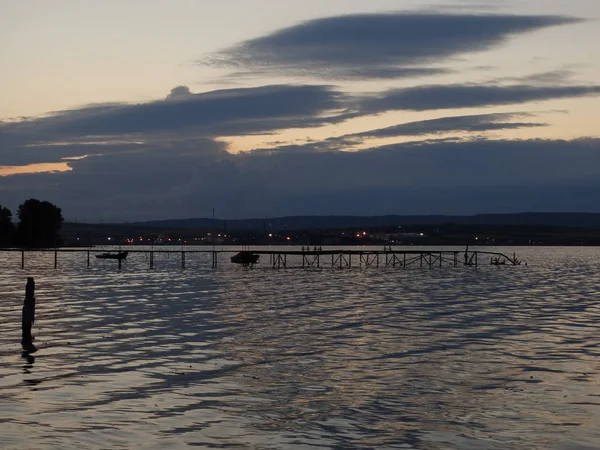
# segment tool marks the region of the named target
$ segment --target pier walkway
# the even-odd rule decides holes
[[[337,268],[366,267],[411,267],[476,266],[484,264],[517,266],[522,264],[513,252],[512,256],[497,252],[461,250],[437,250],[431,249],[403,250],[386,247],[382,250],[362,249],[322,249],[318,247],[303,247],[302,249],[252,250],[167,249],[123,249],[128,254],[145,254],[150,268],[154,268],[155,256],[167,254],[181,256],[181,268],[186,268],[186,255],[195,254],[209,254],[213,269],[224,261],[231,264],[231,256],[240,254],[251,259],[256,259],[252,255],[268,257],[268,265],[274,268],[289,268],[293,267],[308,268],[332,267]],[[106,250],[91,248],[22,249],[9,248],[0,250],[0,255],[4,252],[21,252],[21,269],[26,267],[27,255],[31,253],[49,253],[54,255],[54,268],[58,268],[60,253],[86,253],[86,263],[89,268],[91,258],[106,252]],[[119,269],[126,257],[115,258]],[[244,263],[243,266],[252,266],[252,263]],[[117,254],[117,249],[111,251]],[[260,263],[265,264],[264,259]]]

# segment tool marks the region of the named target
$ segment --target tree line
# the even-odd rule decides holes
[[[12,218],[12,212],[7,208],[0,205],[0,247],[12,247],[16,246],[30,248],[39,248],[60,246],[62,242],[60,235],[63,219],[61,209],[47,201],[42,201],[35,199],[29,199],[20,205],[17,211],[18,223],[15,225]]]

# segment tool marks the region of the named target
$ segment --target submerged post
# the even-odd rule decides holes
[[[90,252],[91,251],[87,250],[87,268],[91,267],[90,266]]]
[[[57,269],[57,256],[58,254],[57,249],[55,246],[54,257],[54,269]]]
[[[24,269],[25,261],[25,253],[23,249],[21,252],[22,253],[21,257],[22,255],[21,268]]]
[[[35,283],[33,277],[28,277],[27,279],[25,299],[22,312],[22,339],[21,343],[24,352],[31,353],[38,349],[32,344],[34,339],[31,334],[31,328],[35,321]]]

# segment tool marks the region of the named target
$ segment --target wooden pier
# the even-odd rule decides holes
[[[186,269],[186,255],[201,254],[210,255],[211,267],[216,269],[221,263],[220,259],[231,265],[231,256],[242,253],[264,257],[260,264],[265,265],[264,258],[268,258],[268,265],[273,268],[322,268],[326,267],[337,268],[368,267],[446,267],[490,265],[502,266],[506,265],[515,266],[522,264],[513,252],[512,256],[497,252],[461,250],[438,250],[428,249],[408,250],[386,247],[382,250],[358,249],[327,249],[302,247],[302,249],[254,250],[240,250],[156,249],[127,249],[128,254],[146,255],[150,269],[154,268],[156,255],[180,255],[182,269]],[[0,249],[0,253],[5,252],[21,252],[21,269],[26,267],[26,255],[32,253],[54,253],[54,268],[57,269],[59,264],[59,253],[85,253],[87,268],[90,268],[90,257],[106,252],[90,248],[23,249],[10,249]],[[116,263],[119,270],[125,261],[118,259]]]

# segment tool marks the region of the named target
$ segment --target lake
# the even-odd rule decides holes
[[[210,255],[187,255],[185,271],[180,268],[180,256],[156,255],[152,271],[144,254],[130,254],[119,272],[114,261],[93,260],[87,269],[85,253],[59,254],[59,269],[53,270],[53,254],[28,255],[25,270],[20,270],[20,253],[0,253],[0,447],[4,449],[152,448],[330,449],[600,449],[600,248],[498,248],[498,252],[514,253],[528,265],[430,268],[270,269],[268,259],[249,270],[222,261],[217,269],[210,269]],[[27,276],[35,276],[37,311],[33,332],[39,351],[27,359],[20,354],[21,313]]]

